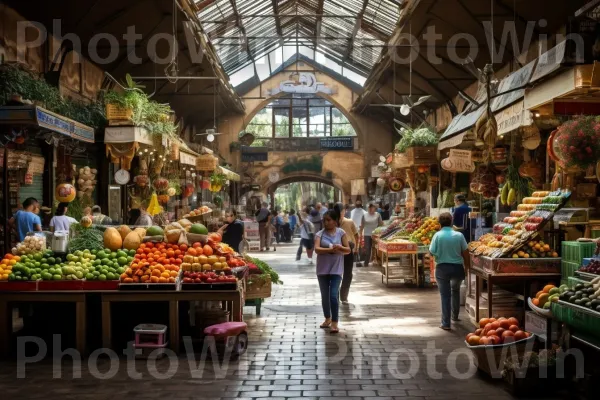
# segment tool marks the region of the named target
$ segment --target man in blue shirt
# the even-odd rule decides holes
[[[439,221],[442,229],[434,235],[430,248],[430,252],[435,258],[436,266],[435,275],[441,298],[442,320],[441,329],[448,330],[452,329],[450,319],[454,321],[459,321],[460,301],[460,287],[461,283],[465,278],[465,267],[469,267],[470,259],[466,240],[463,235],[452,228],[453,218],[450,213],[442,213],[439,217]]]
[[[455,196],[455,206],[451,209],[453,217],[454,225],[464,236],[468,244],[470,240],[470,225],[469,214],[471,211],[471,209],[466,202],[466,198],[463,194],[459,194]]]
[[[30,197],[23,202],[23,209],[16,212],[13,218],[10,219],[9,223],[18,233],[19,241],[23,241],[27,234],[27,233],[35,231],[42,231],[40,217],[33,212],[35,208],[39,205],[38,201],[34,198]]]

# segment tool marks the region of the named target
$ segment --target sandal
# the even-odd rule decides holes
[[[321,329],[327,329],[331,327],[332,321],[330,319],[326,319],[320,326]]]
[[[332,323],[331,329],[330,330],[330,334],[337,334],[339,333],[339,329],[337,323]]]

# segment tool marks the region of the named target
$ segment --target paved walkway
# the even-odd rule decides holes
[[[250,344],[248,353],[238,362],[221,365],[201,361],[200,354],[166,358],[156,361],[128,360],[124,357],[114,359],[90,357],[74,367],[67,356],[62,365],[48,360],[28,364],[17,370],[14,363],[0,364],[0,389],[7,399],[119,399],[123,398],[216,399],[298,398],[307,399],[455,399],[510,399],[501,386],[482,379],[475,373],[463,344],[466,328],[459,327],[454,333],[439,330],[438,291],[429,289],[387,288],[381,284],[380,273],[374,268],[356,269],[350,296],[351,306],[342,306],[340,335],[333,336],[317,327],[323,321],[319,293],[313,266],[294,263],[295,246],[288,245],[272,252],[259,255],[276,268],[285,284],[274,287],[273,296],[263,305],[261,317],[256,317],[253,308],[245,307],[245,317],[250,327]],[[19,371],[27,377],[18,379]]]

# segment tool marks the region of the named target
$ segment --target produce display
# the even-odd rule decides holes
[[[568,291],[568,285],[561,285],[559,288],[552,284],[544,286],[543,290],[539,291],[536,295],[532,300],[532,304],[537,307],[549,310],[552,302],[557,302],[564,293]]]
[[[23,255],[13,266],[7,280],[26,281],[42,280],[46,281],[75,280],[98,280],[102,281],[111,280],[117,280],[121,274],[133,259],[134,251],[128,252],[121,250],[113,252],[108,249],[98,251],[94,250],[76,251],[72,254],[58,255],[49,250],[35,254]]]
[[[13,255],[21,255],[37,253],[46,250],[46,240],[45,236],[39,236],[35,235],[33,236],[26,236],[24,240],[16,245],[12,250]]]
[[[21,260],[19,256],[8,253],[4,257],[0,263],[0,281],[8,281],[14,265]]]
[[[583,266],[577,271],[591,274],[600,275],[600,261],[599,259],[595,259],[590,261],[590,262],[587,266]]]
[[[199,208],[191,211],[188,214],[184,215],[184,218],[187,218],[201,216],[205,214],[213,212],[211,211],[213,210],[206,206],[203,206]]]
[[[482,346],[508,344],[529,338],[532,335],[528,332],[522,330],[517,319],[513,317],[507,318],[502,317],[498,319],[492,318],[484,318],[479,321],[479,328],[466,336],[466,341],[469,346]]]
[[[122,283],[175,283],[180,271],[180,266],[183,261],[184,253],[187,249],[186,245],[179,246],[168,243],[157,243],[149,242],[147,243],[142,243],[137,250],[130,266],[121,274],[120,279]]]
[[[250,274],[259,275],[269,275],[272,283],[275,284],[281,284],[282,282],[279,277],[278,273],[271,268],[268,264],[261,260],[247,256],[246,255],[245,260],[249,268]]]
[[[420,214],[412,214],[405,219],[396,219],[386,227],[381,227],[373,233],[376,234],[380,233],[380,239],[386,242],[393,242],[402,239],[408,239],[415,243],[423,245],[429,245],[434,234],[441,229],[437,218],[431,217],[425,217]]]
[[[595,278],[590,282],[582,283],[576,285],[571,289],[560,294],[559,300],[596,311],[600,313],[600,276]]]
[[[469,243],[469,251],[476,255],[481,255],[493,258],[503,257],[522,258],[559,257],[557,253],[542,241],[533,240],[540,230],[544,227],[545,223],[553,218],[553,213],[561,207],[570,196],[570,192],[560,192],[536,191],[531,196],[523,198],[523,203],[518,205],[516,211],[511,211],[510,215],[494,225],[492,233],[483,235],[479,240]],[[508,182],[503,189],[503,195],[509,196],[510,192],[505,193]],[[508,200],[502,202],[510,204]]]
[[[409,240],[419,244],[427,245],[431,244],[431,241],[435,233],[441,229],[438,219],[433,217],[429,217],[422,220],[422,225],[413,232],[410,236]]]
[[[218,274],[214,272],[196,272],[184,271],[182,283],[186,284],[197,283],[205,283],[209,284],[220,283],[236,283],[238,278],[231,274],[231,269],[228,274],[226,271]]]

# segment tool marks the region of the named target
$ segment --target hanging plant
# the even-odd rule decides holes
[[[585,169],[591,165],[594,165],[600,158],[600,146],[597,145],[600,143],[600,117],[596,116],[585,116],[566,122],[558,128],[558,132],[556,135],[556,148],[561,166],[568,168],[576,168]]]
[[[402,138],[396,145],[396,150],[400,153],[404,153],[408,148],[413,147],[421,147],[436,146],[438,143],[438,137],[435,132],[428,128],[419,128],[421,129],[412,130],[404,129]]]

